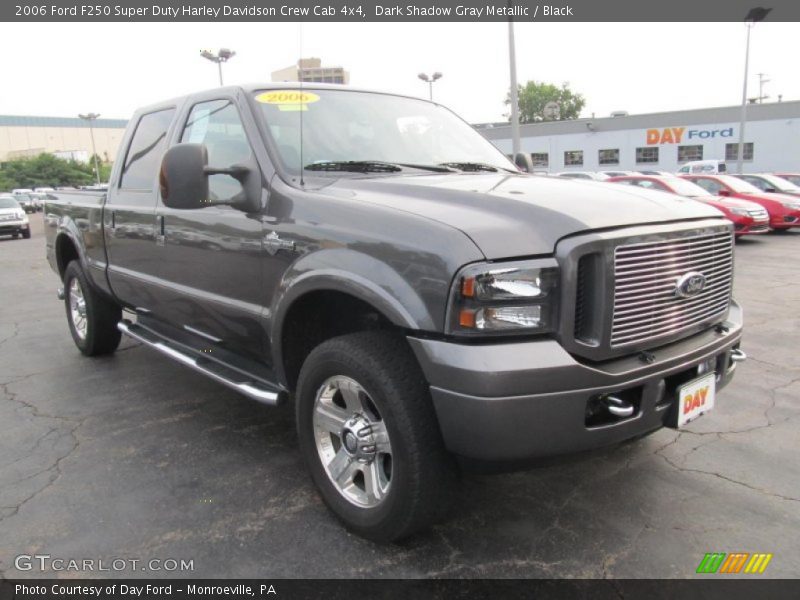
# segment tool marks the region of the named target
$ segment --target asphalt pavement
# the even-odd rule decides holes
[[[681,432],[665,429],[637,442],[585,456],[575,461],[512,474],[465,476],[451,520],[398,545],[376,545],[346,532],[322,504],[304,468],[298,451],[291,406],[275,409],[259,405],[127,339],[114,356],[89,360],[78,353],[69,335],[62,302],[56,299],[57,278],[46,263],[41,215],[35,215],[32,240],[0,239],[0,576],[7,578],[43,577],[353,577],[692,577],[706,552],[766,552],[774,555],[762,577],[800,577],[800,419],[800,260],[800,232],[768,235],[741,241],[736,248],[736,297],[745,308],[746,330],[742,347],[749,355],[731,384],[718,395],[716,408]],[[94,569],[76,573],[67,562],[49,564],[23,558],[36,555],[92,563]]]

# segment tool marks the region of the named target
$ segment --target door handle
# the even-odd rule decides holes
[[[156,241],[157,245],[161,246],[165,246],[165,220],[164,215],[157,215],[156,226]]]

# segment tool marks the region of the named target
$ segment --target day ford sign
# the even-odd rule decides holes
[[[670,127],[661,129],[650,129],[646,130],[646,142],[648,145],[677,144],[691,140],[718,138],[733,138],[734,134],[734,127],[718,129],[689,129],[685,127]]]

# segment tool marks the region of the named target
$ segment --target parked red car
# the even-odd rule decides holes
[[[789,181],[800,188],[800,173],[796,173],[778,172],[780,173],[775,173],[775,175]]]
[[[770,173],[759,173],[757,174],[736,174],[734,176],[751,184],[765,192],[787,194],[795,196],[800,196],[800,187],[786,179]]]
[[[680,177],[693,182],[707,190],[711,194],[742,199],[756,203],[766,209],[769,215],[770,228],[774,230],[783,230],[800,226],[800,198],[784,194],[763,192],[754,186],[736,177],[729,175],[681,175]]]
[[[755,203],[743,200],[710,195],[708,191],[696,184],[676,176],[661,176],[632,175],[611,178],[607,181],[615,182],[668,192],[676,194],[711,205],[723,212],[728,219],[734,223],[736,236],[765,233],[769,231],[769,217],[767,211],[761,206]]]

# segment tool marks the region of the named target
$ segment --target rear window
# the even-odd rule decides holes
[[[153,190],[156,173],[166,146],[167,131],[175,113],[175,109],[167,109],[143,115],[139,121],[127,152],[120,183],[121,187],[129,189]]]

